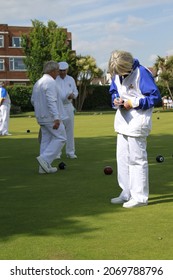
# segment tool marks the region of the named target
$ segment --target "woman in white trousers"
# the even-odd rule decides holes
[[[147,150],[147,137],[150,133],[152,121],[152,111],[154,106],[161,102],[161,97],[151,72],[140,64],[138,60],[133,58],[133,57],[129,52],[123,51],[113,51],[109,61],[109,71],[112,76],[112,82],[110,88],[110,93],[112,97],[112,103],[113,107],[116,111],[114,125],[115,130],[117,133],[117,149],[116,153],[117,159],[117,174],[118,183],[122,191],[119,196],[111,199],[111,203],[116,204],[123,204],[123,207],[128,208],[148,205],[149,187],[148,169]]]
[[[8,132],[9,124],[10,115],[11,101],[9,95],[5,87],[5,83],[3,82],[1,82],[0,85],[0,135],[4,136],[8,136],[12,135]]]

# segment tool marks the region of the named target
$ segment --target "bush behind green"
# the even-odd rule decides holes
[[[8,86],[7,89],[10,96],[11,102],[13,106],[16,106],[21,108],[21,112],[22,110],[24,112],[33,110],[33,108],[30,101],[32,92],[32,86],[24,86],[18,85],[14,85],[12,86]]]
[[[88,93],[83,105],[82,111],[87,111],[98,110],[96,111],[105,110],[110,110],[111,108],[111,97],[109,93],[109,90],[110,86],[108,85],[92,85],[88,86],[87,91]],[[14,106],[20,107],[22,112],[33,111],[33,106],[32,106],[30,101],[32,92],[32,86],[27,86],[16,85],[12,86],[8,86],[7,89],[9,93],[12,103],[13,107]],[[160,89],[161,95],[165,95],[166,91],[165,87],[161,86],[160,85]],[[160,104],[157,106],[159,107],[162,105]],[[74,104],[75,106],[75,101]]]

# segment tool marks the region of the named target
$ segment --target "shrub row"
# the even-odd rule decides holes
[[[97,85],[90,85],[88,88],[88,94],[84,102],[82,110],[106,110],[111,109],[111,97],[109,93],[109,90],[110,86],[108,85],[103,86]]]
[[[17,113],[20,111],[25,112],[29,111],[33,111],[33,107],[30,101],[32,92],[32,86],[27,86],[15,85],[13,86],[8,86],[7,89],[10,96],[12,105],[11,109],[12,113]],[[96,86],[92,85],[94,86],[89,86],[88,91],[88,95],[83,105],[83,110],[91,110],[110,109],[111,107],[110,96],[108,92],[109,92],[109,86]]]
[[[13,113],[18,113],[18,111],[24,111],[22,112],[32,111],[33,109],[33,107],[30,101],[32,92],[32,86],[27,86],[15,85],[13,86],[8,86],[7,89],[10,96],[11,101],[12,105],[11,110]]]
[[[100,85],[90,85],[87,90],[88,94],[84,102],[82,110],[86,111],[89,110],[107,110],[111,109],[111,97],[109,93],[109,85],[102,86]],[[15,113],[20,111],[25,112],[29,111],[33,111],[33,107],[30,101],[32,92],[32,86],[27,86],[15,85],[13,86],[8,86],[7,89],[9,93],[11,99],[12,105],[12,112]],[[167,92],[164,87],[160,88],[160,89],[162,96]],[[158,105],[161,106],[161,104]]]

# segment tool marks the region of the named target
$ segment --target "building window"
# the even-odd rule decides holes
[[[21,37],[12,37],[12,46],[17,48],[20,47],[21,47]]]
[[[4,71],[5,70],[4,63],[4,59],[0,59],[0,71]]]
[[[4,46],[4,35],[0,35],[0,48],[3,48]]]
[[[9,65],[10,71],[26,71],[26,67],[23,61],[23,58],[19,57],[15,58],[17,57],[12,57],[14,58],[10,58],[9,61]]]

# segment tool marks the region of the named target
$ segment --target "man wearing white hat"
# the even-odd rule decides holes
[[[77,99],[78,93],[77,87],[75,81],[71,76],[67,75],[68,70],[69,66],[67,62],[59,62],[59,74],[56,79],[58,90],[60,94],[61,99],[64,106],[65,111],[68,117],[69,118],[63,121],[65,126],[67,139],[66,146],[66,153],[67,157],[72,159],[76,159],[77,157],[75,153],[74,131],[74,112],[73,99]],[[58,157],[56,158],[61,158],[61,154],[60,154],[56,156]]]

